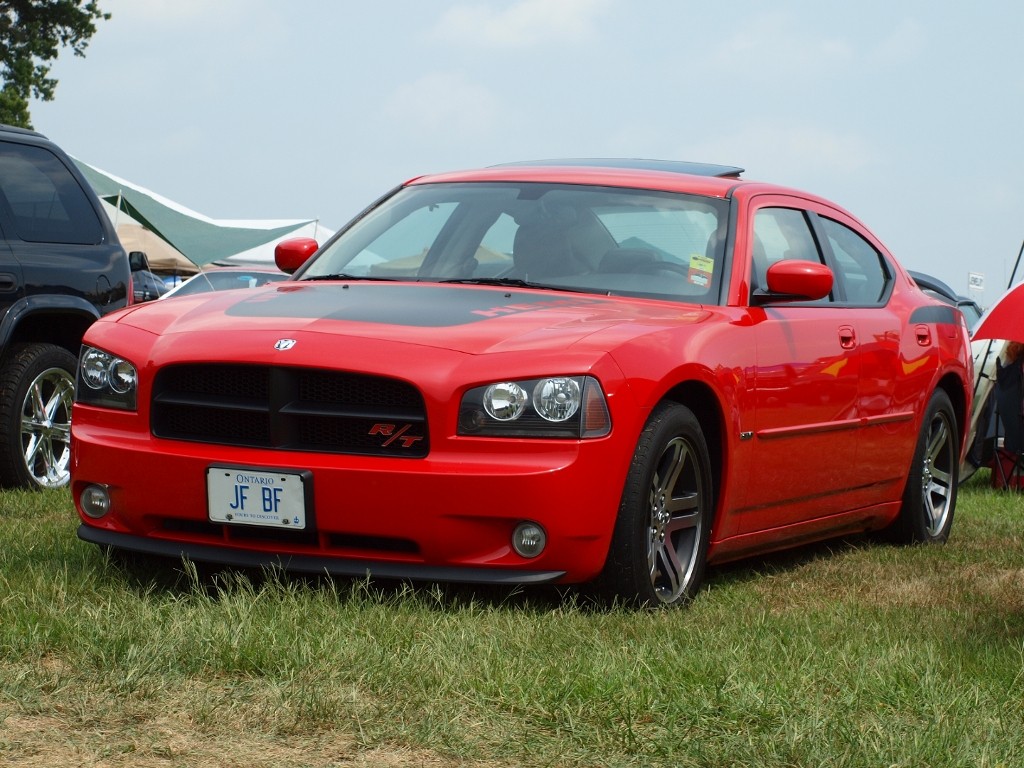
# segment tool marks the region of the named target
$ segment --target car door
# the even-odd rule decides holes
[[[864,479],[855,468],[859,433],[858,405],[860,337],[847,309],[834,301],[834,295],[812,302],[761,301],[756,297],[766,291],[765,273],[770,264],[787,258],[822,263],[824,254],[800,200],[774,196],[752,199],[747,232],[752,300],[750,309],[756,348],[753,376],[746,377],[754,386],[753,418],[746,438],[753,441],[753,461],[747,479],[742,531],[762,531],[837,514],[849,508],[851,494]]]
[[[835,301],[843,306],[858,330],[860,351],[858,411],[862,424],[855,471],[862,477],[857,505],[862,506],[890,501],[901,494],[903,482],[916,441],[915,404],[932,370],[927,359],[934,346],[933,328],[919,323],[912,340],[904,338],[909,321],[897,302],[890,301],[894,279],[893,268],[879,249],[850,221],[837,212],[824,212],[811,219],[820,233],[827,259],[836,276]],[[912,383],[915,368],[926,375],[921,385]]]
[[[10,228],[10,224],[5,215],[2,188],[0,188],[0,320],[6,314],[14,303],[24,295],[22,272],[20,264],[16,258],[5,233]],[[6,339],[0,338],[0,348]]]

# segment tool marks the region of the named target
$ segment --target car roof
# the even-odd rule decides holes
[[[569,158],[529,161],[519,161],[499,164],[492,166],[497,168],[530,166],[535,167],[579,167],[612,168],[638,170],[652,170],[693,175],[738,178],[744,169],[739,167],[704,163],[632,158]]]
[[[795,195],[836,207],[834,203],[809,193],[775,184],[738,178],[742,167],[672,161],[616,158],[578,158],[512,162],[482,168],[419,176],[406,181],[403,186],[449,183],[478,183],[489,182],[577,184],[685,193],[727,199],[741,187],[753,193],[774,193]]]
[[[228,271],[262,272],[278,273],[282,271],[273,264],[221,264],[213,263],[202,268],[198,271],[204,273]]]
[[[42,139],[46,138],[44,135],[34,130],[24,128],[5,124],[0,124],[0,133],[16,134],[25,137],[32,137]]]

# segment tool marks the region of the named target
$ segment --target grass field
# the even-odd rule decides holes
[[[840,542],[712,570],[706,589],[688,610],[653,613],[599,610],[557,591],[499,591],[201,574],[190,568],[123,568],[75,537],[76,521],[67,493],[0,493],[0,765],[51,766],[662,766],[1024,766],[1024,496],[989,491],[984,471],[962,490],[951,539],[945,547],[896,548],[860,540]]]

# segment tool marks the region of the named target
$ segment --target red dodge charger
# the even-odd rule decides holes
[[[276,567],[306,573],[510,584],[590,583],[613,600],[652,606],[685,603],[699,587],[706,565],[843,534],[876,531],[902,543],[943,542],[951,529],[973,379],[967,329],[959,310],[925,295],[871,232],[850,213],[812,194],[740,178],[740,168],[690,163],[632,160],[566,160],[515,164],[411,179],[375,203],[323,245],[299,239],[278,245],[277,263],[292,278],[248,291],[217,292],[137,306],[100,319],[85,334],[72,421],[73,489],[82,539],[109,549],[243,567]]]

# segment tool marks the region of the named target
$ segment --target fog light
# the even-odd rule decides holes
[[[110,510],[111,505],[108,491],[106,487],[101,485],[89,485],[82,492],[80,496],[80,502],[83,512],[90,517],[98,519],[107,514]]]
[[[514,530],[512,538],[512,546],[516,553],[525,558],[534,558],[542,553],[546,545],[546,533],[540,525],[529,521],[519,523]]]

